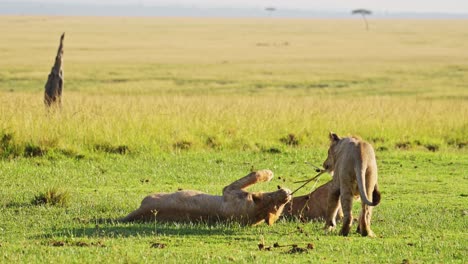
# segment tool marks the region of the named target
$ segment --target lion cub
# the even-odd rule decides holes
[[[362,205],[357,232],[364,236],[375,236],[370,227],[373,206],[379,205],[381,196],[378,189],[377,178],[377,167],[375,155],[373,147],[368,143],[353,137],[342,138],[331,132],[329,135],[331,143],[328,152],[328,156],[322,166],[333,175],[332,183],[329,188],[328,199],[328,205],[325,229],[332,230],[336,227],[336,215],[339,208],[339,200],[341,200],[341,206],[344,214],[343,225],[339,235],[348,236],[352,223],[352,210],[353,198],[356,194],[360,196]]]
[[[247,225],[255,225],[264,222],[271,226],[279,218],[285,206],[291,199],[291,190],[283,188],[273,192],[249,192],[245,189],[258,182],[269,182],[273,177],[273,172],[269,170],[260,170],[249,174],[224,187],[222,196],[212,195],[197,191],[189,190],[170,193],[158,193],[150,195],[144,198],[140,207],[123,218],[119,220],[123,222],[138,221],[136,220],[149,221],[156,220],[166,222],[224,222],[235,221]]]

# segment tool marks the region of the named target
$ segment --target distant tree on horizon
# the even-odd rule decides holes
[[[368,31],[369,30],[368,23],[366,17],[366,15],[371,15],[372,13],[372,11],[365,9],[356,9],[352,11],[352,14],[357,14],[361,15],[364,21],[366,26],[366,30]]]
[[[266,6],[265,11],[269,12],[270,17],[272,13],[277,10],[275,7],[267,7]]]

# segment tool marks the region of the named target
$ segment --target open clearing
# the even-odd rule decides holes
[[[0,248],[2,262],[131,263],[157,262],[180,263],[223,262],[296,263],[306,262],[393,263],[463,263],[467,262],[468,198],[468,20],[371,20],[369,32],[359,20],[124,18],[3,16],[0,20],[0,158]],[[327,135],[331,129],[341,135],[356,134],[372,143],[377,151],[382,202],[375,210],[372,227],[378,238],[362,238],[354,233],[346,238],[322,232],[323,223],[302,223],[296,220],[281,220],[273,226],[242,227],[234,223],[213,225],[145,223],[119,224],[99,220],[120,218],[137,207],[143,197],[149,193],[193,189],[219,194],[224,186],[254,169],[270,169],[277,175],[270,183],[258,184],[253,190],[273,191],[279,185],[293,189],[299,186],[293,182],[311,177],[315,172],[304,161],[320,165],[326,157]],[[62,32],[66,32],[64,61],[65,79],[63,106],[59,113],[46,113],[43,103],[43,89]],[[34,198],[52,188],[66,191],[69,197],[67,206],[34,205]],[[290,251],[294,243],[301,249],[313,244],[306,252]],[[259,250],[258,244],[262,242],[271,250]],[[330,175],[323,175],[319,185],[330,179]],[[273,247],[275,242],[285,247]]]

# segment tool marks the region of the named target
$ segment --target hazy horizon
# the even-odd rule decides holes
[[[0,14],[43,15],[92,15],[155,16],[187,16],[208,17],[212,16],[219,17],[260,17],[264,16],[285,17],[340,17],[351,16],[349,11],[359,8],[364,8],[372,11],[374,17],[400,17],[445,18],[468,18],[468,1],[454,0],[439,1],[431,0],[424,1],[420,0],[409,1],[397,0],[390,1],[382,0],[319,0],[311,2],[306,0],[279,1],[275,0],[197,0],[102,0],[98,2],[91,0],[0,0],[1,7]],[[273,12],[266,12],[265,7],[273,7],[277,9]]]
[[[122,5],[154,5],[178,7],[219,8],[260,8],[270,6],[283,9],[304,9],[327,10],[346,10],[358,8],[364,8],[382,12],[397,12],[426,13],[453,13],[457,14],[464,13],[468,13],[468,1],[464,0],[447,0],[443,1],[437,0],[414,0],[410,1],[404,0],[317,0],[313,1],[305,0],[292,0],[288,1],[278,0],[98,0],[19,0],[0,0],[0,3],[47,3],[64,4],[109,5],[113,6]]]

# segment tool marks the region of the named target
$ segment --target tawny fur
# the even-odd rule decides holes
[[[333,181],[329,181],[312,192],[306,195],[295,197],[287,204],[283,213],[284,216],[291,217],[289,216],[295,217],[303,221],[318,221],[325,220],[327,215],[328,196],[329,188]],[[340,204],[339,205],[338,214],[337,212],[336,220],[341,220],[343,215]]]
[[[258,224],[264,221],[271,226],[280,216],[286,203],[290,202],[291,196],[291,191],[283,188],[273,192],[261,192],[253,193],[245,191],[246,188],[258,182],[265,182],[270,181],[273,177],[273,173],[269,170],[260,170],[262,171],[253,172],[225,187],[222,196],[211,195],[197,191],[180,191],[173,193],[158,193],[150,195],[144,198],[139,208],[120,220],[124,222],[139,220],[146,221],[156,220],[166,222],[218,222],[233,221],[248,225],[253,225]]]
[[[380,193],[378,189],[377,178],[377,167],[374,149],[370,144],[354,137],[341,138],[334,133],[330,133],[330,138],[331,144],[328,152],[328,156],[323,165],[326,170],[333,174],[333,179],[329,189],[328,198],[328,205],[326,221],[326,230],[333,230],[336,226],[335,218],[339,207],[340,202],[344,214],[343,223],[340,234],[344,236],[348,235],[353,221],[352,212],[353,197],[359,195],[361,199],[361,210],[357,232],[364,236],[375,236],[370,227],[373,207],[380,203]]]

